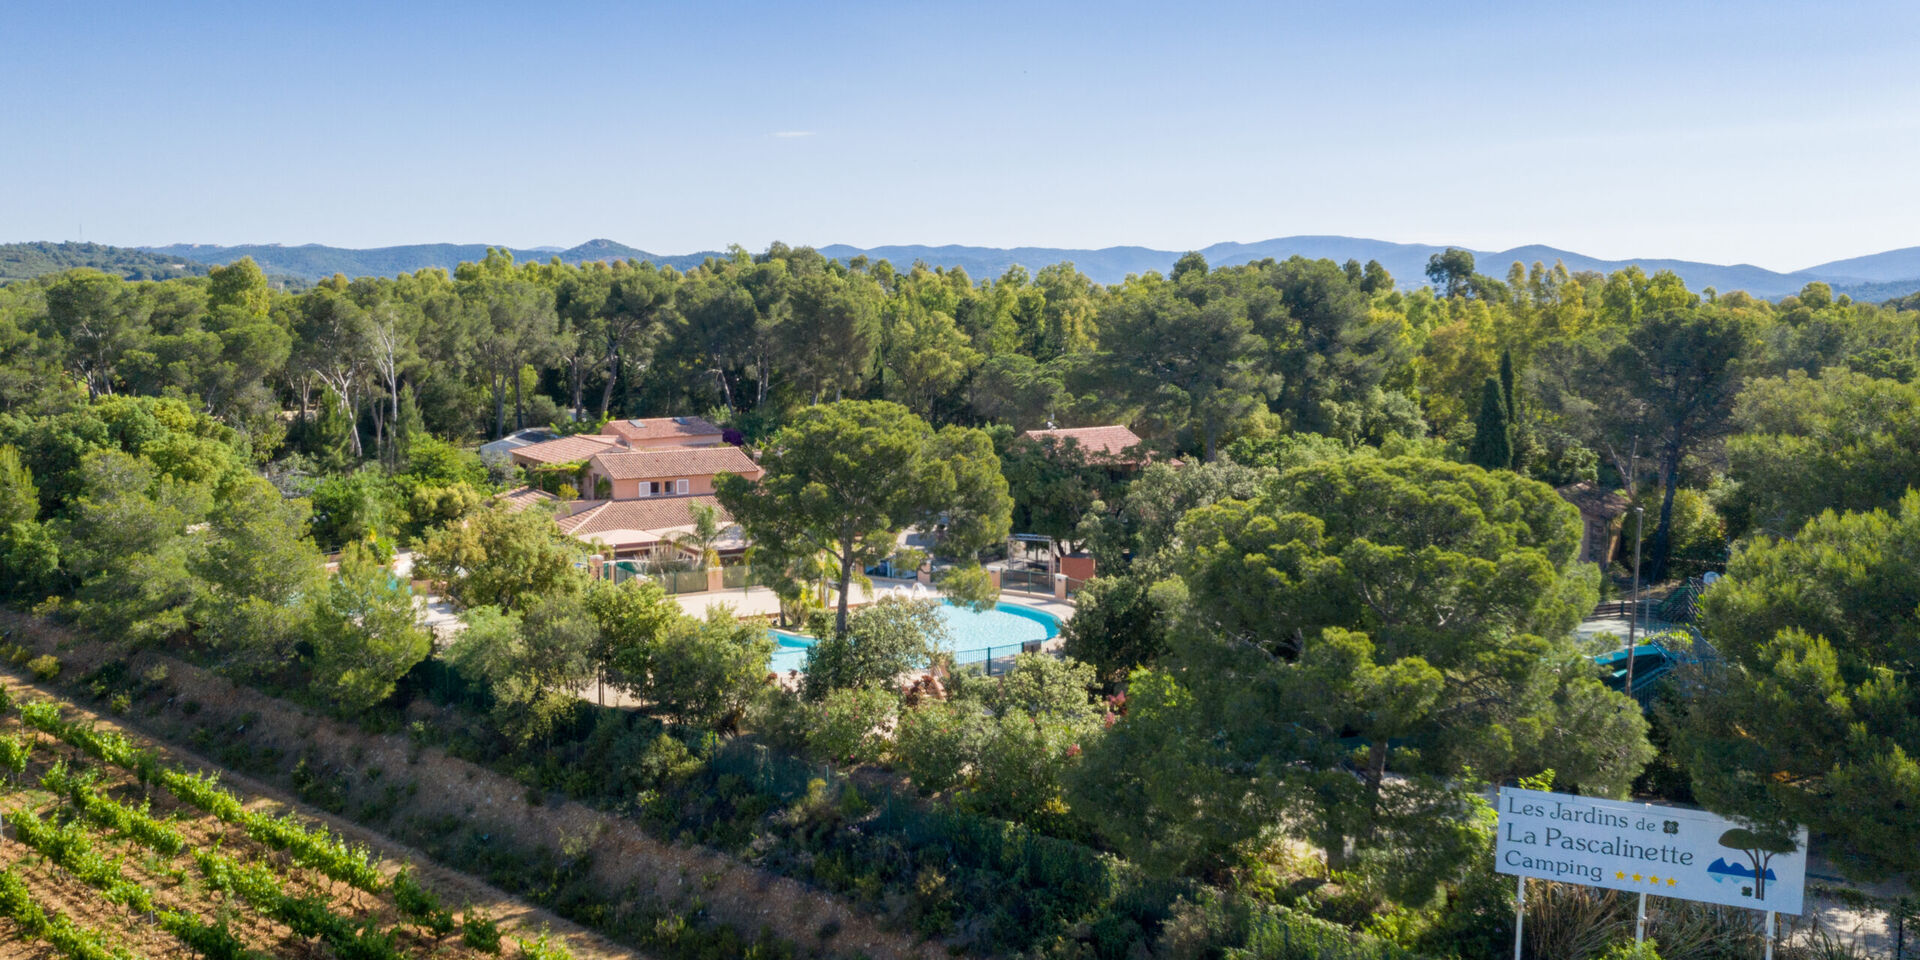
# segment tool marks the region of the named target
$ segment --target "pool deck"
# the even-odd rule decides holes
[[[730,609],[736,617],[761,616],[778,618],[779,600],[770,588],[756,586],[751,588],[678,595],[674,598],[688,614],[703,615],[710,607],[718,606]],[[1003,591],[999,599],[1000,603],[1027,607],[1046,612],[1063,622],[1073,616],[1074,604],[1043,597]],[[871,591],[855,585],[853,600],[855,605],[871,602],[890,587],[901,586],[910,588],[914,581],[874,578]]]

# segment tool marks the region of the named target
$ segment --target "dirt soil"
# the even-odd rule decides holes
[[[13,676],[0,675],[0,684],[16,697],[53,697],[65,705],[67,718],[98,723],[99,728],[119,731],[157,748],[167,762],[216,771],[227,788],[243,798],[248,809],[275,815],[294,813],[309,822],[318,821],[345,839],[368,847],[379,859],[380,872],[389,877],[411,863],[418,881],[453,909],[470,903],[499,921],[505,945],[515,937],[533,938],[546,928],[581,960],[629,960],[644,956],[565,919],[513,897],[465,873],[444,869],[411,847],[290,799],[273,787],[209,763],[193,753],[156,743],[135,727],[94,712]],[[295,867],[283,855],[264,850],[235,828],[173,799],[164,789],[152,793],[153,816],[182,815],[174,824],[189,846],[178,858],[161,858],[159,876],[147,867],[144,848],[131,841],[112,841],[103,830],[95,833],[95,845],[109,856],[122,855],[122,874],[154,891],[158,905],[185,907],[204,917],[212,912],[191,860],[191,850],[217,847],[243,860],[273,859],[289,892],[322,894],[344,912],[380,917],[390,927],[399,919],[379,898]],[[46,902],[82,922],[112,930],[143,958],[194,955],[156,925],[114,922],[134,919],[55,865],[39,864],[27,871],[31,887],[47,896]],[[242,907],[234,930],[252,946],[278,956],[322,956],[328,952]],[[51,797],[43,790],[27,789],[56,757],[86,761],[77,752],[43,735],[41,744],[15,790],[0,796],[0,810],[29,805],[48,818]],[[95,765],[104,772],[97,788],[125,802],[139,803],[141,793],[128,773]],[[482,955],[458,946],[457,936],[437,946],[416,942],[437,957],[477,957]],[[30,864],[35,858],[25,846],[9,841],[0,844],[7,860]],[[163,875],[168,865],[184,869],[185,881]],[[15,720],[5,725],[11,730],[26,729]]]
[[[217,771],[236,789],[298,809],[385,855],[419,863],[423,881],[432,877],[446,902],[483,904],[523,928],[548,923],[555,932],[566,931],[580,958],[637,955],[551,914],[516,899],[467,874],[433,864],[426,854],[351,822],[294,803],[280,790],[233,772],[175,744],[180,729],[219,726],[245,734],[249,744],[308,754],[340,769],[381,769],[394,779],[410,778],[416,785],[406,811],[417,816],[449,815],[466,825],[558,851],[584,848],[593,851],[592,874],[603,890],[666,909],[703,913],[751,941],[765,928],[807,950],[891,960],[947,957],[945,946],[891,930],[838,895],[756,868],[710,848],[664,842],[645,833],[635,821],[572,801],[529,803],[526,788],[511,778],[431,747],[421,748],[401,734],[375,735],[318,715],[163,654],[142,651],[127,661],[136,674],[164,664],[172,706],[155,717],[102,718],[102,725],[169,742],[169,751],[190,764]],[[36,618],[0,611],[0,623],[17,643],[60,657],[64,673],[79,675],[119,656],[103,645]],[[188,700],[200,704],[190,721],[180,710]],[[243,717],[255,727],[241,732]]]

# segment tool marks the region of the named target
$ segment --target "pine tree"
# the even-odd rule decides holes
[[[1502,395],[1500,383],[1492,376],[1484,381],[1482,402],[1476,422],[1476,431],[1469,455],[1469,462],[1487,469],[1509,469],[1513,461],[1512,437],[1506,402]]]

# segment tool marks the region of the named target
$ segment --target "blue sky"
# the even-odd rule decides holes
[[[1756,3],[982,4],[217,4],[20,2],[0,22],[0,240],[84,239],[121,244],[280,242],[365,246],[438,241],[568,245],[601,236],[664,253],[771,242],[1193,247],[1311,232],[1498,248],[1539,241],[1603,257],[1670,256],[1790,269],[1920,241],[1920,3]]]

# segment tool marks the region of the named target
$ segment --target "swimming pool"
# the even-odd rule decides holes
[[[949,601],[938,608],[947,628],[949,639],[940,646],[951,652],[956,663],[972,663],[1015,654],[1023,642],[1050,639],[1059,634],[1059,621],[1053,616],[1043,611],[1015,604],[999,604],[991,611],[977,612],[956,606]],[[808,649],[817,641],[812,637],[772,628],[771,634],[777,645],[769,664],[770,669],[781,673],[805,669]]]

